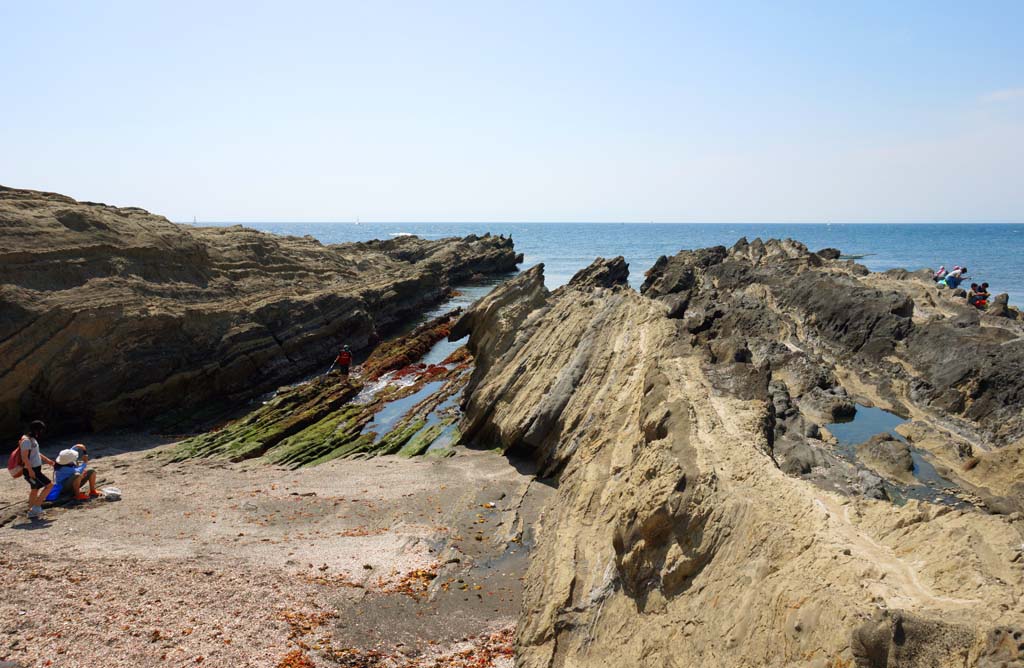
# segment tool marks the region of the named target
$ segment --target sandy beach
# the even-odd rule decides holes
[[[530,520],[550,488],[516,469],[502,454],[459,449],[456,456],[441,460],[408,460],[395,457],[338,461],[297,471],[267,466],[202,460],[167,464],[168,439],[128,433],[87,438],[102,486],[114,485],[124,492],[120,502],[97,500],[48,510],[45,522],[31,522],[24,516],[25,483],[13,479],[0,488],[2,520],[0,570],[9,584],[0,618],[6,628],[20,631],[5,635],[0,656],[24,666],[328,666],[510,666],[511,631],[518,613]],[[55,451],[79,439],[44,442],[44,451]]]

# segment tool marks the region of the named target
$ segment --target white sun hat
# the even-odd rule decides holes
[[[62,465],[67,465],[75,463],[78,461],[78,451],[74,449],[65,449],[59,453],[56,459],[57,464]]]

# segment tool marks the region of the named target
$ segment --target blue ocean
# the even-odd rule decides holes
[[[864,256],[857,260],[875,272],[893,268],[917,269],[927,267],[967,265],[972,282],[989,282],[992,294],[1009,293],[1012,303],[1019,305],[1024,301],[1024,277],[1020,265],[1024,255],[1024,225],[1016,224],[628,224],[592,223],[246,223],[248,227],[279,234],[312,235],[325,244],[388,238],[408,233],[428,238],[487,233],[513,236],[517,250],[525,254],[524,269],[541,262],[545,264],[546,284],[552,289],[566,283],[574,273],[599,257],[624,256],[630,265],[631,283],[637,288],[643,281],[644,273],[660,255],[671,255],[681,250],[716,245],[731,246],[738,238],[794,238],[814,250],[833,246],[848,255]]]

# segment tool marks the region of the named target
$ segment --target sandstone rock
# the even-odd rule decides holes
[[[1002,293],[994,298],[988,306],[986,313],[995,317],[1009,318],[1013,319],[1014,314],[1008,305],[1008,294]]]
[[[912,484],[914,480],[912,473],[914,466],[909,444],[886,433],[876,435],[856,448],[858,456],[866,465],[880,475],[892,481],[908,484]]]
[[[476,384],[474,380],[485,376],[493,364],[513,346],[525,325],[527,317],[546,303],[549,293],[544,284],[544,264],[538,264],[501,285],[479,301],[458,319],[452,328],[449,338],[453,341],[458,341],[474,332],[467,345],[474,358],[474,374],[470,381],[466,396],[471,397]]]
[[[471,347],[488,362],[464,401],[463,434],[475,443],[533,457],[544,473],[557,476],[557,497],[543,513],[530,563],[517,638],[517,664],[523,668],[616,665],[802,665],[817,656],[846,666],[964,666],[978,659],[994,628],[1021,625],[1022,613],[999,606],[1024,594],[1024,585],[1008,559],[976,559],[976,553],[1008,555],[1021,539],[1015,528],[1000,516],[935,510],[927,503],[891,504],[880,476],[832,456],[828,444],[808,436],[820,421],[810,414],[848,415],[860,392],[893,405],[906,404],[992,448],[987,432],[1008,435],[1021,426],[1024,372],[1014,380],[984,360],[989,354],[1012,367],[1019,358],[1010,330],[979,332],[951,324],[946,305],[932,305],[923,295],[935,288],[917,277],[873,275],[856,263],[827,262],[796,242],[741,240],[731,249],[689,251],[657,260],[640,293],[579,283],[541,296],[538,276],[494,291],[492,305],[465,319]],[[881,605],[915,610],[864,624]],[[947,366],[955,355],[963,362],[951,371]],[[1002,425],[989,427],[984,421],[998,416]]]
[[[446,295],[454,284],[474,275],[514,270],[516,256],[511,239],[489,236],[431,241],[408,237],[358,244],[325,246],[310,238],[275,236],[240,227],[201,228],[176,224],[142,210],[79,202],[60,195],[0,187],[0,392],[0,428],[16,432],[25,419],[42,418],[56,431],[138,424],[156,416],[177,415],[165,428],[225,409],[329,364],[341,342],[363,351]]]
[[[817,255],[824,259],[829,260],[837,260],[841,257],[841,253],[839,249],[831,248],[824,248],[818,251],[817,250]]]

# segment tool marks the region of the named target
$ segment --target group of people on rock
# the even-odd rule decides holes
[[[42,504],[46,502],[59,502],[63,499],[85,501],[103,495],[96,487],[96,472],[90,465],[87,447],[80,443],[70,448],[61,450],[56,459],[52,459],[41,453],[39,440],[46,430],[46,424],[37,420],[30,423],[27,433],[19,439],[18,446],[11,454],[8,461],[8,470],[14,478],[23,477],[29,486],[29,505],[28,518],[40,520],[43,516]],[[43,464],[53,467],[52,481],[43,471]]]
[[[941,266],[933,275],[933,280],[940,287],[957,289],[964,280],[968,278],[966,266],[955,265],[952,271],[947,271],[945,266]],[[972,283],[966,297],[967,303],[979,309],[986,308],[990,299],[989,284],[985,282],[980,284]]]

